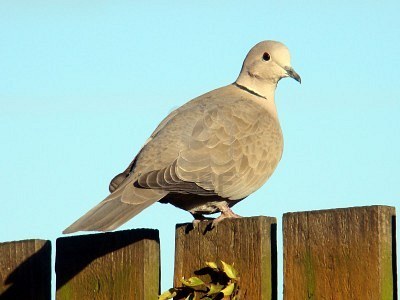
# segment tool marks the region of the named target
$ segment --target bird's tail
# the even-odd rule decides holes
[[[163,197],[166,194],[162,194],[158,191],[134,188],[133,185],[119,188],[67,228],[62,232],[65,234],[81,231],[110,231],[115,229],[123,224],[132,218],[146,208]],[[127,191],[129,192],[128,202],[126,199],[125,201]],[[129,199],[136,199],[140,199],[137,201],[130,201]]]

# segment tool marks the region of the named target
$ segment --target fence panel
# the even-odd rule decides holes
[[[68,237],[57,239],[56,252],[56,290],[56,300],[105,299],[126,299],[133,300],[156,299],[160,289],[160,266],[159,235],[157,230],[143,229]]]
[[[371,206],[304,212],[288,213],[283,216],[284,250],[284,300],[305,299],[348,299],[359,300],[397,299],[396,251],[395,234],[395,207],[381,206]]]
[[[195,228],[190,224],[177,225],[176,234],[174,282],[174,286],[182,286],[180,280],[184,275],[185,279],[195,275],[209,282],[210,274],[204,269],[206,261],[218,262],[222,260],[229,264],[233,263],[240,275],[239,290],[241,299],[271,300],[277,298],[277,281],[276,266],[277,262],[276,237],[276,218],[266,217],[255,217],[223,220],[213,230],[209,230],[211,222],[202,222]],[[185,299],[182,297],[177,297],[173,299]]]
[[[0,299],[24,299],[47,300],[51,300],[51,245],[50,241],[44,240],[24,240],[10,242],[0,243]]]
[[[386,299],[397,299],[396,240],[396,225],[395,208],[386,206],[371,206],[303,212],[287,213],[283,215],[284,300],[311,299]],[[125,231],[58,238],[56,248],[56,300],[91,299],[131,299],[135,300],[156,299],[160,291],[160,250],[158,230],[139,229]],[[239,299],[277,299],[277,263],[276,218],[256,217],[224,220],[214,228],[210,228],[211,222],[202,222],[195,228],[190,224],[178,224],[176,229],[174,287],[182,286],[181,279],[196,276],[208,283],[213,275],[204,263],[211,261],[217,263],[221,260],[234,265],[239,272]],[[0,243],[0,300],[19,299],[51,300],[51,241],[39,240],[20,241]],[[181,295],[173,299],[186,299]]]

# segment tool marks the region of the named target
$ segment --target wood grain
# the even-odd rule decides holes
[[[57,282],[56,300],[85,299],[127,299],[132,300],[157,299],[159,292],[160,278],[160,265],[159,236],[157,230],[143,229],[59,238],[57,242],[56,268]]]
[[[209,282],[209,276],[199,271],[205,267],[205,262],[222,260],[229,264],[233,263],[240,274],[240,299],[250,299],[265,300],[276,299],[277,294],[276,247],[276,218],[260,216],[248,218],[226,219],[221,222],[212,230],[208,230],[211,222],[201,222],[199,226],[195,228],[190,224],[183,224],[177,225],[174,279],[174,287],[182,286],[180,280],[183,276],[187,278],[195,275]],[[179,297],[175,299],[184,299]]]
[[[46,300],[51,299],[51,245],[50,241],[44,240],[25,240],[0,243],[0,300],[17,300],[21,299]]]
[[[386,206],[370,206],[316,211],[289,213],[283,215],[284,247],[284,300],[309,299],[346,299],[359,300],[397,299],[395,248],[395,208]]]

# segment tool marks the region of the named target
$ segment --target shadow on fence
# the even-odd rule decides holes
[[[23,299],[50,299],[51,295],[51,245],[50,241],[38,240],[26,240],[24,241],[0,243],[0,300]]]

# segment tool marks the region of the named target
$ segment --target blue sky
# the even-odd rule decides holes
[[[235,212],[244,216],[263,215],[276,216],[280,227],[282,213],[293,211],[380,204],[400,207],[400,89],[399,80],[400,58],[400,1],[344,1],[333,2],[317,1],[245,1],[202,1],[196,4],[186,1],[143,3],[128,1],[1,1],[0,6],[0,158],[0,184],[2,195],[0,241],[39,238],[55,240],[63,229],[106,196],[110,179],[125,168],[163,117],[183,103],[209,90],[231,83],[236,79],[247,51],[260,40],[273,39],[285,43],[291,51],[293,66],[302,77],[302,85],[287,79],[280,82],[275,96],[285,141],[283,158],[275,173],[265,186],[235,207]],[[156,228],[160,230],[162,257],[162,290],[172,285],[175,223],[191,222],[191,215],[168,205],[157,204],[147,209],[121,228]]]

